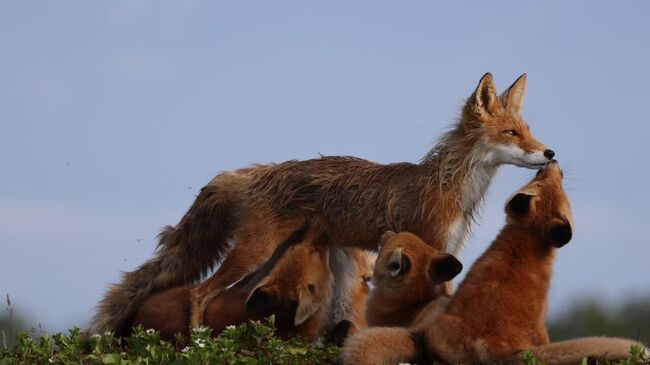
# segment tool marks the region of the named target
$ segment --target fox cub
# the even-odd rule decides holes
[[[404,232],[396,233],[389,231],[382,236],[380,243],[380,250],[375,266],[372,279],[373,288],[369,295],[366,307],[366,318],[369,326],[407,326],[414,322],[415,317],[434,300],[444,296],[446,292],[444,283],[454,278],[462,269],[462,265],[453,255],[441,252],[434,248],[412,233]]]
[[[275,266],[268,267],[268,272],[261,270],[224,291],[209,303],[205,316],[205,324],[212,329],[212,334],[217,335],[229,325],[236,325],[249,320],[262,320],[271,315],[275,315],[276,334],[285,338],[299,336],[314,340],[323,335],[333,342],[340,342],[333,330],[337,321],[344,321],[357,328],[365,328],[365,303],[369,292],[368,281],[375,259],[375,255],[354,248],[330,249],[323,245],[317,238],[309,237],[310,232],[306,227],[293,233],[282,246],[289,246],[280,255]],[[173,339],[176,333],[188,334],[191,306],[190,286],[172,288],[157,292],[148,297],[137,310],[132,321],[122,331],[127,333],[132,324],[159,330],[163,339]],[[330,267],[332,261],[347,262],[350,268],[344,272],[333,273]],[[334,296],[332,288],[336,285],[344,286],[346,295],[341,297]]]
[[[555,250],[567,244],[572,238],[572,218],[568,199],[562,188],[563,173],[556,161],[552,161],[539,171],[535,178],[511,197],[506,205],[506,224],[492,244],[471,268],[455,294],[438,313],[432,312],[425,319],[421,317],[408,328],[373,328],[361,331],[347,340],[343,354],[344,364],[393,364],[407,361],[419,363],[441,362],[446,363],[522,363],[522,351],[530,350],[545,364],[579,364],[584,357],[617,360],[627,358],[632,341],[608,338],[584,338],[550,344],[544,321],[546,302]],[[411,281],[399,287],[406,288],[426,279],[427,274],[420,270],[420,277],[411,277]],[[380,283],[381,290],[388,289],[389,283]],[[407,319],[398,325],[410,326]]]
[[[332,275],[328,265],[328,249],[321,245],[315,245],[310,242],[300,242],[288,248],[272,270],[251,289],[251,282],[245,282],[227,289],[210,302],[205,313],[205,324],[212,329],[212,334],[217,335],[229,325],[237,325],[249,320],[260,320],[274,314],[278,335],[285,338],[299,336],[314,340],[321,335],[327,320],[331,297]],[[146,299],[136,311],[132,324],[159,330],[163,339],[173,339],[176,333],[188,334],[191,302],[190,288],[186,286],[173,288],[155,293]]]

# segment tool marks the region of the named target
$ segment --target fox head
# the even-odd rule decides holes
[[[245,306],[247,313],[269,315],[273,314],[292,317],[294,326],[299,326],[312,316],[327,303],[331,295],[332,274],[328,263],[328,251],[326,247],[308,242],[303,242],[290,247],[273,269],[252,291],[246,301]]]
[[[522,108],[526,87],[526,74],[521,75],[512,85],[498,97],[491,73],[486,73],[481,79],[475,91],[467,100],[462,112],[461,125],[465,133],[478,135],[483,140],[485,149],[481,151],[483,158],[496,165],[507,164],[530,168],[540,168],[554,157],[555,153],[546,147],[532,136],[528,125],[522,118]]]
[[[380,249],[373,274],[372,282],[375,287],[389,290],[397,296],[404,296],[405,301],[411,298],[425,298],[432,299],[437,286],[453,279],[462,269],[462,265],[453,255],[441,252],[426,243],[416,235],[408,232],[396,233],[388,230],[380,239]]]
[[[539,232],[541,241],[554,247],[561,247],[572,239],[573,223],[569,201],[562,187],[563,174],[556,160],[552,160],[543,168],[539,170],[535,178],[513,195],[506,204],[507,224],[525,228],[528,231]]]

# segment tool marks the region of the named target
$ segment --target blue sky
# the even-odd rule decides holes
[[[550,298],[551,313],[588,292],[609,301],[634,293],[650,293],[649,240],[647,234],[650,174],[647,163],[650,89],[649,2],[452,2],[324,1],[222,2],[125,0],[121,1],[1,2],[0,12],[0,295],[9,294],[18,310],[51,331],[84,324],[107,285],[151,256],[160,226],[177,223],[202,185],[218,172],[251,164],[328,155],[353,155],[379,162],[418,161],[454,120],[460,106],[486,71],[492,72],[501,91],[525,71],[529,75],[524,114],[537,138],[554,150],[565,171],[576,224],[574,240],[558,252]],[[505,220],[502,208],[507,196],[534,175],[528,170],[505,166],[495,178],[469,247],[460,258],[466,265],[485,249]]]

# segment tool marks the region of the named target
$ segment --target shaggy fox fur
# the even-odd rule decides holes
[[[544,322],[547,295],[555,250],[569,242],[572,236],[572,219],[568,200],[562,188],[562,173],[557,163],[552,161],[527,185],[515,194],[506,205],[507,223],[495,240],[473,266],[446,307],[438,313],[416,320],[410,328],[372,328],[358,333],[347,341],[343,355],[345,364],[391,364],[408,361],[427,364],[434,360],[443,363],[522,363],[521,350],[530,350],[545,364],[577,364],[585,357],[617,360],[629,357],[630,346],[635,342],[623,339],[587,338],[550,344]]]
[[[293,243],[294,240],[301,240],[305,237],[298,238],[299,232],[287,241],[292,243],[266,276],[258,278],[264,274],[257,273],[228,288],[220,295],[210,302],[205,313],[205,324],[212,329],[212,335],[217,335],[230,325],[237,325],[249,320],[262,320],[271,315],[275,315],[276,334],[284,338],[299,336],[313,340],[331,330],[337,319],[344,318],[360,328],[365,327],[365,300],[368,293],[367,278],[372,271],[374,256],[361,250],[346,248],[339,253],[350,259],[350,267],[354,268],[349,274],[355,276],[347,279],[351,282],[347,300],[333,299],[332,288],[335,278],[329,267],[330,251],[322,242],[305,242]],[[127,323],[119,333],[128,334],[132,325],[140,325],[160,331],[162,339],[173,340],[176,333],[188,334],[190,314],[190,286],[184,286],[159,291],[148,297],[137,310],[131,323]],[[344,308],[338,317],[334,307],[337,303]]]
[[[326,323],[330,305],[333,277],[328,264],[328,250],[326,246],[302,242],[289,247],[269,273],[257,283],[246,282],[227,289],[219,296],[210,302],[205,313],[205,324],[212,329],[212,334],[217,335],[229,325],[237,325],[248,320],[260,320],[275,314],[277,333],[283,337],[292,337],[298,335],[314,340],[321,334]],[[179,287],[161,291],[147,298],[135,314],[133,324],[160,330],[163,338],[172,339],[176,333],[188,334],[190,314],[190,287]]]
[[[382,236],[381,244],[372,279],[373,287],[366,304],[366,314],[368,325],[372,327],[383,326],[399,326],[406,327],[413,323],[415,318],[436,299],[446,298],[442,284],[454,278],[462,269],[462,264],[452,255],[440,252],[423,241],[417,236],[411,233],[405,232],[396,233],[389,231]]]
[[[168,227],[162,232],[157,255],[133,272],[125,274],[122,283],[113,285],[100,304],[92,323],[94,331],[110,330],[118,327],[130,317],[138,303],[154,290],[196,282],[216,263],[222,262],[214,275],[193,290],[192,324],[200,323],[207,304],[222,291],[261,266],[288,234],[307,221],[314,222],[312,227],[328,237],[328,244],[334,247],[348,246],[376,250],[380,236],[388,230],[413,232],[435,247],[456,254],[465,241],[477,208],[499,166],[507,163],[535,169],[547,162],[554,154],[533,137],[520,116],[527,78],[523,75],[501,95],[497,96],[491,74],[485,74],[463,108],[459,123],[440,140],[419,164],[399,163],[383,165],[352,157],[326,157],[304,161],[289,161],[279,164],[259,165],[217,175],[202,191],[176,227]]]

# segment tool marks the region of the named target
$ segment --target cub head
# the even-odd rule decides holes
[[[573,223],[569,201],[562,187],[563,174],[556,160],[552,160],[543,168],[539,170],[535,178],[513,195],[508,201],[505,208],[508,224],[522,227],[529,231],[538,232],[541,236],[542,241],[554,247],[561,247],[572,239]]]
[[[404,295],[405,301],[411,298],[432,299],[435,294],[435,288],[439,285],[451,280],[462,270],[462,264],[451,254],[440,252],[426,243],[416,235],[408,232],[396,233],[388,230],[380,239],[380,248],[372,279],[373,285],[377,288],[385,289],[397,296]]]
[[[514,83],[499,96],[497,96],[492,76],[489,72],[481,78],[475,91],[467,100],[462,112],[461,125],[463,129],[462,133],[474,134],[482,141],[482,148],[480,152],[483,158],[496,165],[507,164],[513,164],[520,167],[535,168],[541,167],[554,157],[555,153],[546,147],[532,136],[528,125],[522,118],[522,109],[526,86],[526,74],[521,75]]]
[[[245,308],[248,313],[267,316],[275,313],[277,317],[289,317],[294,326],[299,326],[327,304],[331,294],[332,274],[329,267],[328,256],[328,251],[326,247],[308,242],[303,242],[290,247],[272,270],[253,290],[245,302]]]
[[[345,247],[342,251],[350,258],[349,263],[350,269],[348,272],[349,277],[343,280],[349,280],[347,283],[350,294],[348,300],[350,309],[357,307],[362,312],[365,308],[365,302],[370,290],[369,284],[372,278],[374,268],[377,257],[377,253],[356,248],[350,247]],[[361,318],[364,315],[360,314]]]

